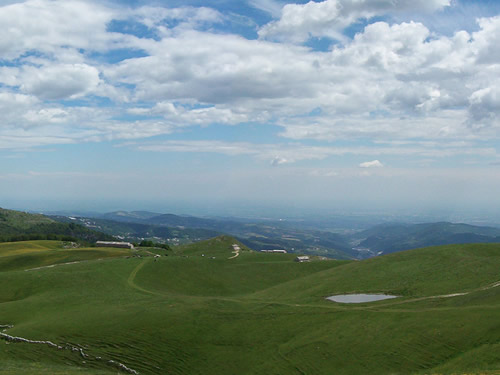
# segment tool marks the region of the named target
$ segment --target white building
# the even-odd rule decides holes
[[[134,249],[134,245],[128,242],[123,242],[103,241],[97,241],[96,244],[97,247],[106,247],[123,248]]]

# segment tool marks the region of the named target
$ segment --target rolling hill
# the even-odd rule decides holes
[[[415,224],[397,223],[387,223],[373,226],[351,234],[342,233],[326,230],[317,230],[312,227],[310,221],[303,223],[299,221],[229,218],[202,218],[169,214],[160,214],[144,211],[117,211],[104,214],[99,218],[75,218],[81,223],[95,229],[133,241],[137,241],[146,238],[168,242],[172,244],[183,244],[202,240],[225,233],[237,237],[246,245],[256,250],[273,249],[285,249],[289,252],[326,256],[337,259],[363,259],[383,254],[424,247],[450,244],[473,243],[491,243],[500,242],[500,228],[444,222]],[[58,216],[54,219],[70,223],[76,219]]]
[[[165,242],[176,245],[199,241],[211,238],[221,234],[221,232],[206,229],[171,227],[141,223],[130,221],[117,221],[108,219],[77,217],[51,216],[53,219],[66,224],[75,223],[119,238],[127,241],[136,242],[140,242],[144,239],[148,239]]]
[[[0,339],[10,345],[0,344],[0,374],[21,374],[26,372],[72,374],[225,374],[486,374],[500,374],[500,328],[498,324],[500,309],[500,244],[449,245],[401,252],[361,261],[316,260],[306,263],[295,263],[293,254],[266,254],[253,251],[233,237],[221,237],[176,248],[175,253],[157,258],[120,249],[62,249],[58,242],[27,242],[0,245]],[[329,295],[346,293],[391,293],[400,297],[391,300],[353,305],[334,303],[324,299]],[[29,264],[19,260],[27,256],[34,257]],[[36,342],[15,341],[16,337]],[[234,245],[241,248],[237,257]],[[48,267],[54,262],[60,266]]]
[[[399,251],[431,246],[452,244],[475,243],[495,243],[500,242],[500,228],[477,226],[457,223],[441,222],[435,223],[413,224],[402,224],[398,223],[378,225],[364,231],[359,232],[351,237],[351,241],[355,242],[358,248],[369,250],[373,254],[386,254]]]
[[[60,223],[44,215],[27,213],[13,210],[9,210],[0,208],[0,242],[45,239],[53,240],[57,239],[74,240],[79,240],[89,242],[94,242],[98,240],[114,240],[114,237],[74,223]]]
[[[352,250],[345,237],[333,232],[295,228],[288,223],[277,221],[269,221],[233,218],[216,219],[168,214],[156,215],[150,212],[136,211],[131,212],[123,211],[117,211],[91,218],[54,216],[55,220],[66,222],[79,222],[91,228],[134,241],[139,239],[146,238],[181,244],[207,239],[223,233],[237,237],[248,246],[256,250],[271,249],[285,249],[290,252],[303,253],[326,256],[338,259],[352,259],[357,257],[358,253]]]

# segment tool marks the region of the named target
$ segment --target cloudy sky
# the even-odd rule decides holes
[[[115,0],[102,1],[54,0],[2,1],[0,8],[0,203],[3,207],[48,203],[55,209],[70,207],[113,209],[168,208],[209,203],[211,207],[282,206],[354,209],[500,209],[500,3],[493,0],[350,0],[300,1],[270,0]]]

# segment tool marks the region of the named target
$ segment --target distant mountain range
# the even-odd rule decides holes
[[[122,218],[122,221],[102,218],[84,217],[51,216],[53,219],[66,224],[75,223],[116,237],[119,239],[134,242],[139,242],[145,239],[153,240],[156,242],[165,242],[175,245],[195,242],[215,237],[223,233],[217,231],[198,228],[183,228],[176,226],[168,226],[154,225],[145,223],[140,219],[133,220],[128,218]],[[103,214],[102,217],[107,217]]]
[[[201,241],[223,234],[235,236],[245,245],[255,250],[276,249],[284,249],[290,252],[319,255],[340,259],[361,259],[406,250],[431,246],[452,244],[500,242],[500,228],[443,222],[418,224],[391,223],[378,225],[350,234],[311,229],[310,222],[303,225],[298,221],[292,222],[276,220],[265,220],[234,218],[205,218],[167,214],[161,214],[145,211],[119,211],[96,215],[92,217],[60,216],[47,216],[10,210],[0,209],[0,241],[16,241],[30,239],[61,239],[65,236],[88,242],[99,240],[111,240],[116,238],[134,242],[149,240],[177,245]]]
[[[350,242],[359,252],[374,255],[386,254],[404,250],[440,245],[471,243],[489,243],[500,242],[500,228],[477,226],[465,224],[458,224],[446,222],[439,222],[435,223],[413,224],[404,224],[398,223],[378,225],[350,236]]]
[[[96,216],[102,218],[111,220],[129,222],[134,222],[137,220],[147,220],[154,217],[161,216],[161,213],[157,213],[146,211],[134,211],[130,212],[126,211],[115,211]]]
[[[429,246],[462,243],[479,243],[500,242],[500,228],[443,222],[419,224],[392,223],[373,226],[368,229],[351,234],[340,234],[325,230],[312,230],[309,222],[303,226],[299,221],[292,222],[275,220],[265,220],[234,218],[203,218],[170,214],[161,214],[145,211],[116,211],[90,218],[75,218],[71,219],[59,217],[56,220],[77,221],[89,227],[130,240],[152,238],[169,242],[186,243],[207,239],[220,234],[229,234],[237,237],[247,246],[256,250],[271,249],[285,249],[292,252],[322,255],[342,259],[349,258],[360,259],[383,254]]]
[[[154,213],[143,211],[128,212],[124,211],[116,211],[90,218],[53,216],[55,220],[66,222],[77,222],[90,228],[114,235],[130,241],[138,241],[144,239],[163,240],[171,244],[177,244],[188,243],[211,238],[221,234],[228,234],[236,237],[247,246],[255,250],[272,249],[285,249],[292,252],[315,254],[343,259],[351,259],[356,258],[357,254],[342,236],[332,232],[295,228],[288,223],[280,221],[243,219],[239,218],[226,218],[220,219],[164,214],[155,215]]]

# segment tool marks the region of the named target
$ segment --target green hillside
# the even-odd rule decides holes
[[[399,251],[432,246],[453,244],[476,243],[496,243],[500,242],[500,228],[470,225],[466,224],[443,222],[435,223],[413,224],[402,224],[398,223],[378,225],[367,230],[359,232],[351,236],[351,240],[356,240],[361,248],[371,249],[372,254],[386,254]]]
[[[170,240],[172,245],[195,242],[206,239],[212,238],[222,233],[211,230],[191,228],[169,227],[156,225],[137,223],[126,221],[115,221],[106,219],[92,218],[52,216],[53,219],[63,223],[69,223],[78,224],[89,227],[109,235],[120,237],[127,241],[134,242],[140,242],[144,239],[167,242]],[[130,218],[133,220],[134,216]]]
[[[71,217],[73,218],[57,216],[56,220],[66,222],[75,221],[90,225],[106,233],[120,236],[134,241],[138,238],[150,238],[155,237],[164,241],[176,240],[172,244],[184,244],[203,240],[222,234],[226,234],[237,237],[246,245],[254,250],[275,249],[285,249],[289,252],[311,254],[329,257],[337,259],[353,259],[358,257],[358,252],[353,250],[345,237],[337,233],[309,228],[301,228],[301,224],[280,220],[229,218],[204,218],[166,214],[156,215],[150,212],[133,212],[119,211],[105,214],[98,218]]]
[[[74,223],[59,223],[43,215],[27,213],[13,210],[9,210],[0,208],[0,242],[35,240],[79,240],[89,242],[94,242],[98,240],[114,240],[113,236],[96,231]]]
[[[37,225],[46,224],[50,224],[54,222],[54,221],[47,217],[43,215],[39,214],[32,214],[13,210],[9,210],[0,208],[0,229],[4,232],[10,231],[25,230],[33,226]]]
[[[265,254],[252,251],[227,235],[207,241],[178,248],[175,253],[155,259],[142,250],[136,253],[121,249],[67,249],[59,242],[26,242],[0,245],[0,332],[0,374],[44,373],[49,374],[111,374],[122,373],[159,374],[411,374],[500,374],[500,244],[489,244],[436,247],[398,253],[362,261],[314,260],[308,263],[296,263],[292,254]],[[355,292],[393,293],[402,297],[384,301],[351,305],[326,301],[325,296]],[[35,340],[49,340],[62,349],[45,344],[9,342],[6,335]],[[29,264],[22,260],[28,256],[35,257]],[[47,268],[52,262],[65,263]],[[234,244],[240,248],[236,257]]]

